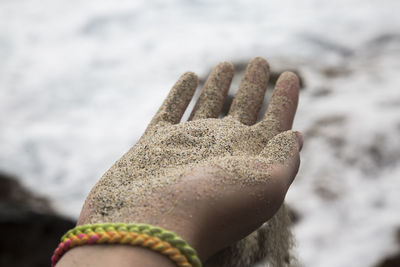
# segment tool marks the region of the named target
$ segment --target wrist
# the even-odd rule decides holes
[[[75,266],[79,267],[88,266],[107,267],[111,266],[128,267],[134,266],[141,267],[161,266],[170,267],[176,267],[176,264],[171,260],[163,255],[151,250],[139,247],[133,247],[114,244],[112,245],[106,245],[86,246],[76,247],[64,255],[57,264],[56,267],[66,267]]]
[[[164,192],[163,195],[154,194],[152,198],[147,200],[146,203],[136,207],[135,211],[129,210],[130,211],[121,210],[119,218],[115,219],[116,216],[105,216],[102,218],[93,218],[93,211],[90,204],[92,199],[87,199],[84,205],[78,220],[78,225],[95,224],[102,224],[124,222],[128,224],[132,223],[145,224],[161,228],[174,233],[186,242],[196,251],[201,262],[204,262],[210,254],[205,243],[209,241],[203,231],[201,222],[205,221],[199,217],[199,213],[193,211],[193,209],[182,207],[182,201],[177,201],[174,197],[174,190],[170,192]],[[159,198],[163,198],[168,199],[169,205],[159,206]],[[147,207],[144,209],[141,207]]]
[[[216,240],[217,235],[210,231],[209,222],[210,221],[209,206],[202,197],[205,192],[200,192],[194,195],[192,194],[198,185],[197,183],[186,183],[188,181],[198,180],[196,175],[189,173],[184,177],[185,183],[177,183],[166,190],[154,192],[149,198],[140,203],[136,203],[135,209],[122,208],[118,210],[118,213],[108,214],[105,216],[99,216],[93,208],[94,200],[90,194],[84,205],[78,221],[78,225],[93,223],[123,222],[128,223],[142,223],[160,227],[164,229],[175,233],[192,247],[196,251],[201,262],[205,262],[210,256],[214,254],[225,246],[225,241],[222,247],[220,240]],[[208,171],[203,175],[211,175]],[[192,189],[187,187],[196,187]]]
[[[194,267],[200,267],[201,263],[196,252],[188,243],[175,233],[156,226],[144,224],[105,223],[107,224],[89,224],[77,226],[66,233],[62,238],[62,242],[59,244],[52,257],[52,266],[54,267],[55,265],[65,253],[76,247],[89,247],[101,245],[120,245],[143,248],[154,251],[167,257],[181,267],[193,266]],[[107,251],[111,249],[109,247]]]

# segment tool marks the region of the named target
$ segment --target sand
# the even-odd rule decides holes
[[[249,66],[236,97],[233,102],[228,116],[222,119],[217,119],[227,93],[233,74],[233,66],[229,63],[222,63],[216,67],[208,79],[188,122],[179,122],[197,87],[197,76],[189,72],[184,74],[175,85],[137,144],[133,147],[107,171],[91,191],[86,203],[91,211],[84,223],[107,222],[132,222],[132,213],[150,213],[155,208],[144,203],[153,196],[180,182],[185,173],[198,166],[217,166],[229,174],[220,182],[243,186],[269,182],[270,176],[268,168],[254,168],[255,165],[269,166],[273,164],[284,164],[298,148],[296,132],[288,131],[277,135],[281,130],[278,110],[280,106],[289,107],[294,103],[282,96],[277,97],[263,121],[254,125],[265,93],[269,68],[265,60],[256,57]],[[265,258],[274,266],[285,266],[288,259],[291,240],[288,218],[284,207],[269,222],[251,235],[213,257],[205,266],[252,266],[253,263]],[[297,81],[294,76],[286,73],[281,80],[292,79],[292,83]]]

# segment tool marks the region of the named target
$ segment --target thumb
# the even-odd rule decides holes
[[[270,140],[267,145],[260,154],[260,156],[264,157],[271,166],[274,171],[280,179],[284,179],[288,187],[289,187],[296,175],[298,171],[300,163],[300,157],[299,153],[302,147],[303,143],[302,133],[290,130],[281,133],[277,135]]]

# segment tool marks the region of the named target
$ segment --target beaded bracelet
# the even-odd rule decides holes
[[[202,265],[195,250],[187,243],[173,232],[167,231],[162,228],[144,224],[105,223],[107,224],[90,224],[78,226],[70,230],[61,238],[61,242],[55,250],[51,259],[52,263],[52,267],[54,267],[63,254],[71,248],[82,245],[99,244],[122,244],[145,247],[158,252],[168,257],[180,267],[201,267]]]

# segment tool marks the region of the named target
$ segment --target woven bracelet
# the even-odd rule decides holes
[[[122,244],[134,246],[139,246],[151,249],[169,257],[173,261],[180,267],[201,267],[202,265],[195,250],[187,243],[173,232],[167,231],[162,228],[144,224],[105,223],[107,224],[90,224],[78,226],[70,230],[61,238],[61,242],[55,250],[51,259],[52,263],[52,267],[54,267],[63,254],[74,247],[83,245],[100,244]]]

